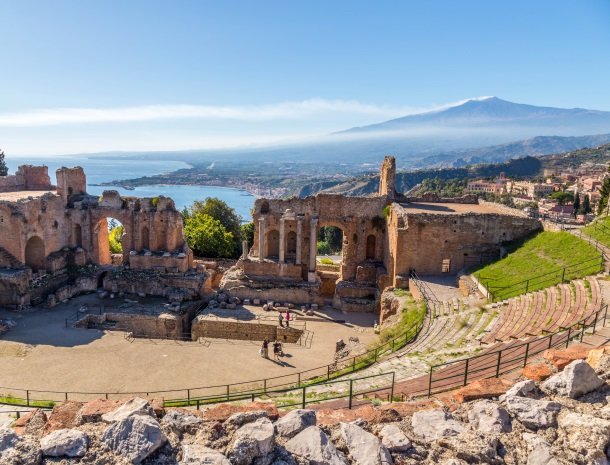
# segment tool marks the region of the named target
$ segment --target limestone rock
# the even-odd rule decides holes
[[[57,430],[74,428],[82,423],[80,412],[83,406],[81,402],[67,401],[55,406],[54,406],[52,411],[48,418],[48,421],[45,432],[49,432]]]
[[[431,442],[442,437],[451,436],[461,433],[464,429],[463,425],[457,421],[448,413],[439,409],[434,410],[420,411],[414,413],[411,420],[412,427],[415,433],[422,437],[427,442]]]
[[[529,433],[524,433],[523,438],[527,446],[528,453],[527,456],[527,465],[560,465],[558,461],[552,456],[550,444],[541,437],[535,434]]]
[[[362,428],[353,423],[341,423],[340,426],[341,435],[346,444],[353,464],[356,465],[372,465],[393,464],[392,458],[388,450],[376,436],[366,431]]]
[[[179,462],[180,465],[230,465],[230,461],[225,456],[219,452],[199,444],[187,444],[182,446],[182,458]]]
[[[297,409],[291,411],[283,417],[276,421],[275,425],[275,429],[278,434],[283,437],[290,438],[294,436],[309,426],[316,425],[316,415],[315,410]]]
[[[285,447],[289,452],[298,457],[305,460],[311,465],[348,465],[346,460],[330,441],[327,435],[318,426],[310,426],[295,436],[286,443]]]
[[[545,380],[553,374],[553,372],[546,363],[542,362],[541,363],[537,363],[526,366],[522,371],[522,375],[527,378],[533,381],[538,382]]]
[[[438,440],[437,444],[443,448],[451,450],[456,458],[462,459],[469,464],[482,464],[499,465],[504,463],[498,452],[500,445],[497,435],[489,435],[476,431],[465,431],[457,436],[444,437]]]
[[[117,454],[126,458],[136,465],[140,463],[165,443],[167,439],[161,430],[159,423],[155,419],[148,415],[133,415],[114,423],[107,428],[104,433],[102,439],[105,444]]]
[[[507,410],[512,414],[526,427],[532,429],[546,428],[556,425],[557,416],[561,408],[561,404],[556,402],[532,399],[518,396],[511,396],[506,399]]]
[[[0,458],[4,451],[10,448],[17,442],[18,438],[17,434],[11,429],[2,427],[0,430]]]
[[[498,397],[506,392],[506,390],[512,385],[509,381],[498,378],[489,378],[475,381],[459,389],[453,394],[453,398],[459,403],[462,403],[474,400],[487,398]]]
[[[121,405],[120,401],[104,399],[98,399],[84,404],[80,411],[80,416],[83,422],[87,423],[100,421],[102,416],[107,413],[111,412],[116,409]]]
[[[162,427],[165,427],[170,429],[177,434],[181,436],[184,432],[188,432],[192,434],[204,423],[203,418],[189,412],[175,409],[171,409],[166,412],[160,423]]]
[[[595,372],[588,363],[582,360],[575,360],[568,365],[562,372],[558,373],[547,380],[542,385],[542,389],[545,391],[572,398],[574,399],[589,392],[594,391],[606,383],[597,376]]]
[[[66,456],[67,457],[81,457],[85,455],[88,445],[88,437],[84,432],[74,429],[60,429],[52,432],[41,439],[40,444],[42,452],[45,456],[58,457]]]
[[[264,410],[255,410],[253,411],[239,412],[231,415],[226,421],[227,426],[232,426],[238,428],[245,424],[253,422],[258,420],[262,418],[268,418],[268,413]]]
[[[380,436],[381,436],[383,445],[391,452],[404,452],[411,448],[412,444],[411,442],[400,428],[397,423],[390,423],[382,426],[379,432]]]
[[[568,412],[567,414],[560,416],[558,423],[560,432],[560,440],[565,441],[566,447],[574,453],[570,458],[573,463],[581,464],[604,465],[608,464],[608,459],[605,453],[610,443],[610,420],[601,419],[590,415],[581,414],[573,412]]]
[[[500,397],[500,400],[503,401],[509,397],[513,397],[515,396],[519,397],[534,398],[538,397],[539,391],[535,383],[531,380],[527,380],[517,383],[508,390],[505,395]]]
[[[42,435],[47,423],[47,417],[44,411],[40,409],[35,409],[22,416],[14,422],[12,426],[18,434],[30,434],[39,437]]]
[[[610,346],[604,346],[594,349],[590,350],[586,360],[589,365],[597,371],[602,371],[606,372],[609,371],[610,365]]]
[[[108,423],[110,423],[123,420],[133,415],[154,415],[154,412],[150,404],[147,400],[136,397],[129,400],[115,410],[111,412],[102,415],[102,420]]]
[[[577,344],[564,349],[555,349],[555,348],[546,350],[543,354],[543,358],[552,364],[556,369],[561,370],[575,360],[582,360],[586,359],[590,350],[590,347],[582,344]]]
[[[272,422],[267,418],[259,418],[258,420],[244,425],[237,430],[234,436],[233,441],[229,449],[228,455],[230,460],[233,465],[250,465],[257,459],[257,464],[267,464],[271,462],[273,458],[272,454],[275,446],[274,428]]]
[[[468,419],[473,428],[482,432],[497,433],[506,433],[512,431],[512,425],[510,417],[507,411],[492,401],[486,400],[481,400],[472,405],[468,413]]]
[[[11,435],[4,432],[4,429],[0,429],[0,463],[2,465],[40,465],[42,458],[42,454],[37,440],[30,436],[22,437],[18,437],[14,441]],[[5,449],[1,444],[3,442],[5,442]]]

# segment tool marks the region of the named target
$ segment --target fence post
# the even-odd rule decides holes
[[[466,361],[464,373],[464,378],[463,385],[465,386],[467,383],[468,371],[469,363],[469,359],[466,359]]]
[[[190,407],[190,389],[187,389],[187,398],[188,404]]]
[[[549,337],[549,343],[548,348],[550,349],[552,346],[552,341],[553,335],[552,333]]]
[[[594,320],[593,325],[593,334],[595,334],[596,330],[597,319],[598,317],[598,311],[597,313],[596,311]]]
[[[527,363],[528,356],[529,352],[530,342],[527,342],[526,347],[524,361],[524,368],[526,367]]]
[[[327,380],[330,380],[330,365],[327,365]]]
[[[302,391],[302,408],[304,409],[306,405],[306,386],[303,386]]]
[[[374,361],[377,362],[377,348],[375,348],[374,353]]]
[[[395,372],[392,372],[392,381],[390,393],[390,397],[389,402],[392,403],[393,401],[394,392],[395,378]]]
[[[301,374],[299,371],[297,374],[298,379],[298,383],[296,384],[300,385],[301,383]]]
[[[352,372],[355,371],[355,367],[356,357],[353,357],[352,370]]]
[[[26,390],[26,404],[29,408],[30,404],[30,399],[29,390]]]
[[[264,394],[266,394],[267,386],[267,380],[266,377],[263,381],[264,385]]]
[[[226,386],[226,393],[227,401],[229,401],[230,395],[230,388],[228,384]]]
[[[352,408],[352,404],[353,386],[353,381],[354,380],[350,379],[349,390],[349,395],[348,408],[350,409]]]
[[[496,376],[494,377],[498,378],[500,373],[502,351],[500,351],[502,350],[498,351],[498,357],[496,367]]]
[[[580,337],[580,342],[582,342],[584,337],[585,329],[586,326],[583,320],[582,325],[582,327]]]
[[[571,333],[572,329],[570,326],[568,329],[568,333],[566,343],[566,348],[570,347],[569,346],[569,344],[571,337]]]
[[[565,277],[565,266],[562,270],[561,284],[562,283],[566,280],[564,279]]]
[[[431,365],[429,375],[428,398],[429,397],[431,396],[432,385],[433,367]]]

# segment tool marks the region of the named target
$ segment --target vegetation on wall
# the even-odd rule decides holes
[[[124,227],[115,223],[110,225],[109,234],[109,247],[110,253],[115,254],[120,254],[123,252],[122,245],[122,238],[124,231]]]
[[[1,148],[0,151],[0,176],[6,176],[8,173],[8,168],[5,161],[5,156],[4,152]]]

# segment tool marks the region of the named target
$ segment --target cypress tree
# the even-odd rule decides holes
[[[579,211],[580,207],[580,195],[577,193],[576,192],[573,204],[573,216],[576,217]]]
[[[583,199],[583,204],[582,202],[581,210],[582,214],[586,214],[584,215],[591,213],[592,210],[590,204],[590,200],[589,195],[585,195]]]
[[[5,156],[4,151],[0,149],[0,176],[6,176],[8,173],[8,168],[5,161]]]

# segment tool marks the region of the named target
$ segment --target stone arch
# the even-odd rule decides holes
[[[150,233],[148,227],[144,226],[141,231],[141,249],[150,249]]]
[[[82,247],[82,229],[80,225],[81,224],[73,224],[72,231],[72,237],[73,247]]]
[[[371,234],[367,236],[366,245],[366,259],[369,260],[375,260],[376,258],[376,238],[374,234]]]
[[[118,223],[119,226],[125,228],[123,223],[113,217],[104,218],[100,219],[96,225],[94,231],[97,238],[97,263],[101,265],[106,265],[113,264],[112,256],[113,254],[110,249],[109,238],[109,220]],[[125,240],[126,230],[124,229],[121,239],[121,244],[123,248],[123,256],[125,253],[125,246],[126,248]],[[121,263],[125,260],[121,259]]]
[[[297,244],[297,233],[294,231],[289,231],[287,235],[286,242],[286,250],[288,255],[292,256],[296,256]]]
[[[277,229],[273,229],[267,232],[267,236],[265,241],[266,247],[266,258],[273,257],[279,257],[279,233]]]
[[[34,272],[45,269],[45,260],[46,256],[45,251],[45,246],[43,240],[38,236],[32,236],[27,242],[25,248],[25,262],[26,266],[30,267]]]

